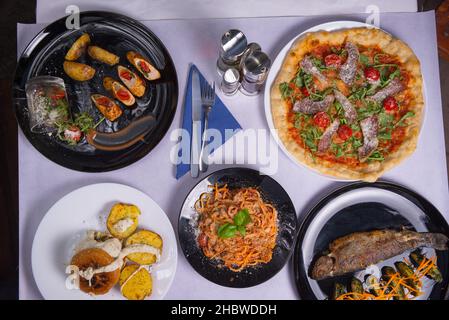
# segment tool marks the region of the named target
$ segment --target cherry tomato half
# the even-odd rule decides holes
[[[347,125],[341,125],[338,130],[337,133],[339,138],[345,141],[351,137],[353,133],[352,132],[352,128]]]
[[[364,73],[367,80],[372,81],[378,81],[380,77],[380,73],[376,68],[372,67],[369,67],[365,69]]]
[[[325,112],[319,112],[314,115],[313,120],[314,125],[315,125],[323,129],[327,128],[330,124],[330,119],[329,115]]]
[[[310,95],[306,87],[302,87],[301,90],[301,94],[305,97],[311,96]]]
[[[383,106],[386,111],[396,111],[398,108],[398,104],[395,98],[391,96],[388,96],[383,102]]]
[[[324,60],[325,60],[325,64],[328,68],[330,66],[334,67],[337,67],[341,65],[342,63],[342,59],[339,55],[335,54],[330,54],[326,56]]]

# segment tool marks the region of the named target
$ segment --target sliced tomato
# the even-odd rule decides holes
[[[325,60],[325,65],[328,67],[332,66],[333,67],[339,67],[342,63],[342,59],[339,55],[335,54],[330,54],[326,56],[324,60]]]
[[[143,72],[144,71],[146,73],[150,72],[150,69],[146,62],[142,61],[139,61],[139,65]]]
[[[380,76],[380,71],[373,67],[369,67],[365,69],[364,73],[367,80],[372,81],[374,82],[379,80]]]
[[[330,124],[330,119],[329,115],[325,112],[319,112],[314,115],[313,120],[314,125],[315,125],[323,129],[327,128]]]
[[[398,108],[398,104],[395,98],[391,96],[390,96],[383,100],[383,106],[386,111],[396,111]]]
[[[338,130],[337,133],[338,137],[344,141],[345,141],[351,137],[353,133],[351,127],[350,127],[347,125],[341,125]]]
[[[51,96],[52,99],[57,100],[65,98],[65,94],[64,90],[55,90]]]
[[[122,71],[120,74],[120,78],[121,77],[127,80],[131,80],[132,78],[132,74],[130,72],[126,71]]]
[[[119,89],[116,93],[118,98],[121,100],[128,100],[130,98],[130,94],[124,89]]]

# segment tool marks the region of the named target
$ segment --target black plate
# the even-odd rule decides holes
[[[330,242],[340,237],[354,232],[390,228],[400,229],[404,227],[421,232],[436,232],[449,235],[449,227],[446,221],[439,211],[427,200],[413,191],[398,185],[386,182],[370,183],[354,183],[341,188],[322,199],[307,215],[299,230],[293,258],[295,280],[298,292],[302,299],[322,299],[331,293],[333,285],[337,282],[347,284],[352,274],[319,281],[315,281],[308,276],[312,262],[327,249]],[[448,292],[449,270],[449,251],[436,251],[432,249],[425,249],[428,256],[437,255],[438,265],[443,275],[444,280],[441,284],[436,284],[419,299],[446,299]],[[394,261],[398,261],[398,257],[381,262],[378,266],[388,265],[392,266]]]
[[[144,25],[126,16],[107,12],[83,12],[80,17],[80,30],[67,30],[65,24],[67,19],[63,18],[51,24],[39,33],[30,43],[21,56],[16,70],[13,91],[15,113],[19,124],[26,137],[36,149],[49,159],[67,168],[89,172],[101,172],[117,169],[128,165],[140,159],[150,152],[164,136],[172,122],[176,110],[178,94],[177,74],[170,55],[160,40]],[[145,135],[144,139],[125,149],[118,151],[100,151],[85,142],[73,147],[45,134],[35,134],[30,131],[25,90],[25,85],[28,79],[41,75],[49,75],[61,77],[65,80],[71,112],[88,111],[98,120],[102,117],[91,101],[89,96],[93,93],[109,95],[102,86],[102,78],[107,75],[112,75],[117,79],[115,69],[95,61],[86,56],[78,60],[93,66],[97,71],[93,79],[86,82],[77,82],[69,78],[64,72],[62,66],[65,54],[72,44],[84,31],[90,34],[92,43],[117,54],[120,58],[120,64],[135,70],[126,59],[125,53],[129,50],[136,50],[146,57],[161,71],[161,78],[155,81],[146,81],[147,89],[144,97],[136,99],[137,104],[132,110],[120,105],[125,112],[115,123],[103,122],[97,130],[107,132],[120,130],[142,115],[153,115],[156,119],[156,126]]]
[[[255,170],[244,168],[227,168],[213,173],[200,182],[190,191],[183,204],[180,214],[178,228],[179,239],[184,255],[195,270],[205,278],[217,284],[228,287],[243,288],[257,285],[268,280],[281,270],[288,260],[293,250],[297,224],[296,211],[286,191],[274,179]],[[247,268],[239,272],[234,272],[225,267],[221,267],[217,260],[211,260],[206,257],[198,246],[194,228],[195,212],[193,208],[194,204],[202,193],[210,191],[208,186],[216,184],[228,184],[229,188],[256,187],[266,201],[275,206],[278,211],[278,235],[272,259],[269,263]]]

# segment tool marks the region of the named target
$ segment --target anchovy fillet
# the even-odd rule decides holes
[[[319,280],[365,269],[367,267],[398,255],[408,250],[413,250],[422,247],[430,247],[439,250],[447,250],[447,246],[449,239],[444,234],[436,233],[421,233],[408,230],[399,231],[387,229],[385,230],[379,230],[353,233],[335,240],[329,245],[329,254],[318,258],[314,264],[310,274],[312,279]]]
[[[334,135],[337,131],[339,127],[340,123],[339,119],[335,119],[325,131],[322,136],[319,142],[318,147],[318,152],[324,152],[328,150],[331,144],[332,139]]]
[[[376,101],[378,102],[382,101],[389,96],[392,96],[398,93],[404,89],[404,85],[402,83],[398,78],[394,78],[387,86],[368,98],[370,100]]]
[[[344,110],[345,117],[349,124],[350,124],[356,121],[357,117],[357,113],[354,107],[347,97],[344,95],[339,91],[335,89],[334,92],[335,97],[337,101],[341,104]]]
[[[310,56],[306,56],[301,62],[300,65],[304,72],[305,72],[308,74],[310,74],[318,78],[320,81],[325,82],[327,81],[326,78],[321,72],[313,63],[312,58],[311,60]]]
[[[360,125],[362,130],[363,138],[363,145],[358,149],[359,161],[363,162],[375,151],[377,147],[379,142],[377,137],[378,129],[378,117],[373,115],[360,121]]]
[[[323,100],[319,101],[314,101],[310,98],[308,97],[298,101],[296,101],[293,107],[293,111],[296,112],[301,112],[305,114],[314,114],[318,112],[325,111],[331,106],[334,101],[335,97],[332,95],[327,95]]]
[[[357,69],[357,65],[359,60],[359,51],[356,45],[350,42],[346,42],[345,48],[348,52],[348,56],[346,61],[340,68],[339,75],[340,79],[346,84],[351,86],[354,81]]]

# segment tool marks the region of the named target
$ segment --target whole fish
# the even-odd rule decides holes
[[[353,233],[335,240],[329,245],[329,254],[320,257],[314,264],[310,274],[311,278],[318,280],[341,275],[351,272],[362,270],[369,266],[398,255],[408,250],[413,250],[420,247],[430,247],[439,250],[448,250],[447,244],[449,240],[444,234],[434,233],[422,233],[406,230],[399,231],[387,229],[385,230],[379,230]]]

